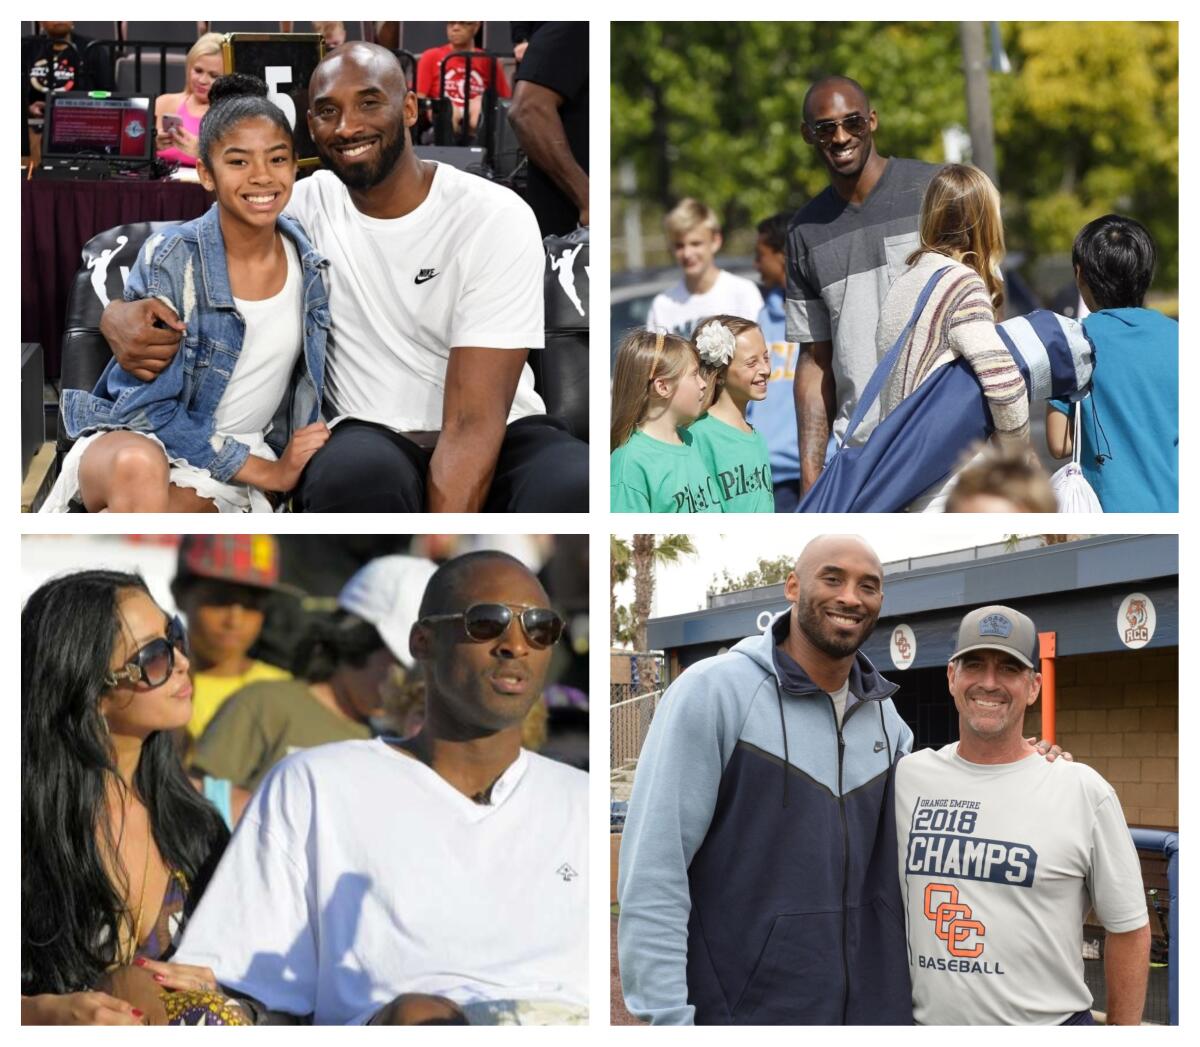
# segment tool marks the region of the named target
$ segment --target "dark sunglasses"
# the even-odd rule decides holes
[[[845,129],[847,133],[857,138],[861,138],[866,132],[869,126],[868,118],[860,114],[854,113],[840,120],[828,120],[809,125],[810,130],[816,139],[822,144],[830,144],[837,132],[839,126]]]
[[[550,608],[530,607],[523,605],[508,605],[497,603],[483,603],[470,606],[464,612],[428,616],[421,620],[423,625],[461,619],[466,636],[474,642],[489,642],[497,639],[505,633],[513,620],[515,610],[525,636],[533,646],[542,648],[551,646],[558,641],[563,631],[564,623],[560,616]]]
[[[165,636],[154,639],[140,649],[122,669],[112,670],[107,674],[105,682],[108,687],[115,687],[120,681],[127,681],[133,685],[144,685],[147,689],[164,685],[174,672],[176,649],[187,656],[188,650],[186,631],[179,617],[173,617],[168,624]]]

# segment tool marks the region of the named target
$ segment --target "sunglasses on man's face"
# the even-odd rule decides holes
[[[861,138],[867,131],[869,126],[868,118],[858,113],[854,113],[839,120],[825,120],[809,125],[810,130],[817,141],[824,145],[830,144],[836,135],[839,126],[845,129],[847,133],[857,138]]]
[[[180,619],[174,616],[167,626],[165,636],[154,639],[136,652],[132,658],[123,668],[109,671],[105,681],[107,687],[115,687],[122,681],[149,689],[164,685],[174,672],[176,649],[187,656],[188,651],[186,631]]]
[[[532,607],[524,605],[508,605],[497,603],[481,603],[470,606],[464,612],[426,616],[421,620],[423,624],[462,620],[464,632],[470,640],[481,643],[496,640],[506,632],[515,617],[519,620],[523,631],[530,644],[539,648],[551,647],[561,636],[564,624],[560,616],[550,608]]]

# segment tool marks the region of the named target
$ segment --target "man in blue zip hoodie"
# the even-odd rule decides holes
[[[858,537],[822,536],[806,546],[785,584],[791,609],[775,618],[760,636],[744,639],[729,652],[693,665],[669,688],[654,718],[641,754],[622,844],[619,880],[619,953],[624,995],[630,1012],[655,1024],[908,1024],[913,1020],[904,921],[895,867],[894,764],[914,739],[889,699],[896,689],[857,650],[873,630],[882,604],[883,569],[873,550]]]

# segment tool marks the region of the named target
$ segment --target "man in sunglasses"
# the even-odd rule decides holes
[[[830,185],[797,213],[787,237],[787,338],[801,344],[794,382],[803,496],[816,480],[840,440],[878,360],[876,334],[880,308],[891,282],[906,268],[906,259],[918,246],[919,216],[925,188],[938,167],[918,160],[882,157],[872,140],[879,120],[863,88],[849,77],[831,76],[812,83],[804,99],[802,137],[817,151],[829,173]],[[854,443],[864,442],[878,420],[877,407],[855,431]]]
[[[521,749],[521,723],[540,695],[562,623],[537,579],[515,558],[489,550],[449,560],[429,579],[409,645],[426,683],[427,716],[420,733],[410,739],[339,742],[294,754],[277,765],[258,790],[186,932],[178,957],[205,958],[221,983],[259,1015],[309,1016],[315,1024],[555,1024],[587,1021],[587,777],[571,768]]]
[[[290,679],[290,674],[283,669],[250,656],[249,651],[258,640],[264,624],[266,607],[273,593],[280,590],[280,556],[277,541],[270,535],[184,535],[180,543],[176,573],[171,584],[172,596],[187,620],[192,653],[194,695],[192,717],[188,725],[188,734],[197,739],[226,700],[250,683]]]

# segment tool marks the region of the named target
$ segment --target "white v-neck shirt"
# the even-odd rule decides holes
[[[442,163],[436,167],[428,197],[406,216],[380,220],[358,212],[345,185],[330,171],[320,171],[297,182],[287,209],[304,227],[317,250],[330,260],[327,274],[332,325],[325,372],[326,417],[369,420],[401,432],[441,430],[446,368],[451,348],[531,349],[544,347],[544,249],[533,212],[515,192]],[[545,413],[545,405],[535,391],[529,364],[524,365],[507,421]]]
[[[524,750],[493,787],[491,805],[476,804],[419,761],[378,740],[333,743],[294,754],[277,765],[256,792],[183,938],[176,962],[211,966],[219,982],[276,1010],[313,1015],[317,1024],[360,1024],[402,992],[444,995],[465,1007],[486,1001],[533,1000],[581,1006],[587,1005],[587,774]]]

